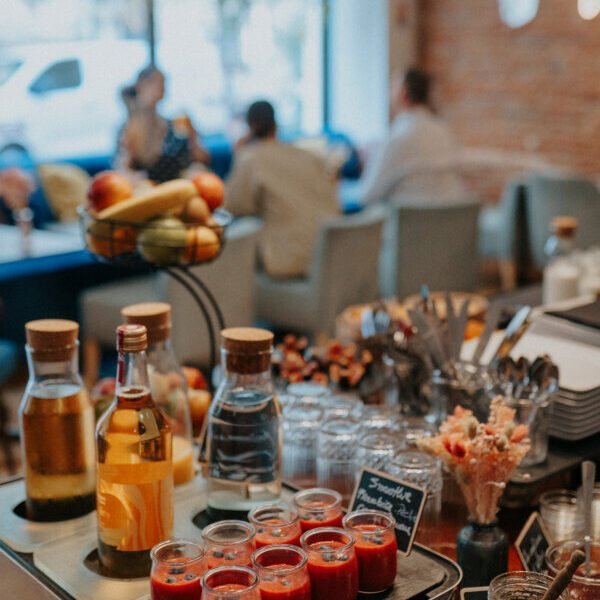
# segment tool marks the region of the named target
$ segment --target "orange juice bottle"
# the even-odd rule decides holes
[[[102,564],[113,575],[119,577],[140,577],[149,575],[151,566],[150,550],[154,545],[171,537],[173,530],[173,483],[172,436],[167,417],[155,404],[151,394],[146,360],[147,334],[144,325],[127,324],[117,327],[117,349],[119,353],[115,399],[98,423],[96,431],[97,466],[98,553]]]
[[[161,408],[167,417],[173,437],[173,460],[175,485],[182,484],[194,478],[194,450],[192,432],[192,425],[186,380],[173,350],[170,337],[171,331],[171,308],[169,304],[158,302],[148,302],[126,306],[121,312],[125,322],[141,324],[147,328],[148,346],[146,351],[151,391],[154,402]]]

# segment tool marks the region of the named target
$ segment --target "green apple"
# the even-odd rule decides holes
[[[187,231],[182,221],[174,217],[158,217],[149,221],[138,236],[138,249],[143,258],[147,261],[154,264],[160,265],[177,264],[186,246],[187,238]]]

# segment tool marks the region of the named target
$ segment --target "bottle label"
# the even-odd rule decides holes
[[[151,549],[154,545],[171,537],[173,528],[173,470],[171,461],[157,461],[137,464],[98,464],[97,508],[100,539],[105,543],[121,551],[138,551]]]

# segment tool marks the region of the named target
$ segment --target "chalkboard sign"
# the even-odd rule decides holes
[[[488,587],[474,587],[470,588],[462,588],[460,596],[461,600],[488,600]]]
[[[426,498],[426,490],[414,484],[408,483],[377,471],[366,468],[362,470],[350,504],[351,510],[370,509],[391,513],[396,518],[396,536],[399,550],[401,554],[406,555],[410,552]]]
[[[527,521],[515,543],[515,547],[523,565],[526,570],[540,573],[544,573],[546,569],[545,560],[545,554],[550,544],[550,538],[538,513],[534,512]]]

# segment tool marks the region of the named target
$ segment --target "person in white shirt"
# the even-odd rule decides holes
[[[366,204],[378,201],[389,201],[411,205],[438,204],[447,204],[465,199],[466,189],[458,169],[458,148],[449,129],[443,121],[433,113],[430,107],[431,77],[422,70],[411,68],[394,85],[392,91],[393,110],[396,114],[387,137],[368,161],[359,188],[362,201]]]
[[[307,274],[320,227],[327,220],[340,214],[335,179],[328,171],[324,161],[311,153],[278,140],[274,110],[271,104],[265,101],[258,101],[250,106],[247,113],[248,135],[237,144],[232,171],[226,183],[225,208],[235,216],[254,215],[261,217],[264,222],[259,244],[260,259],[265,272],[272,277],[301,277]]]

